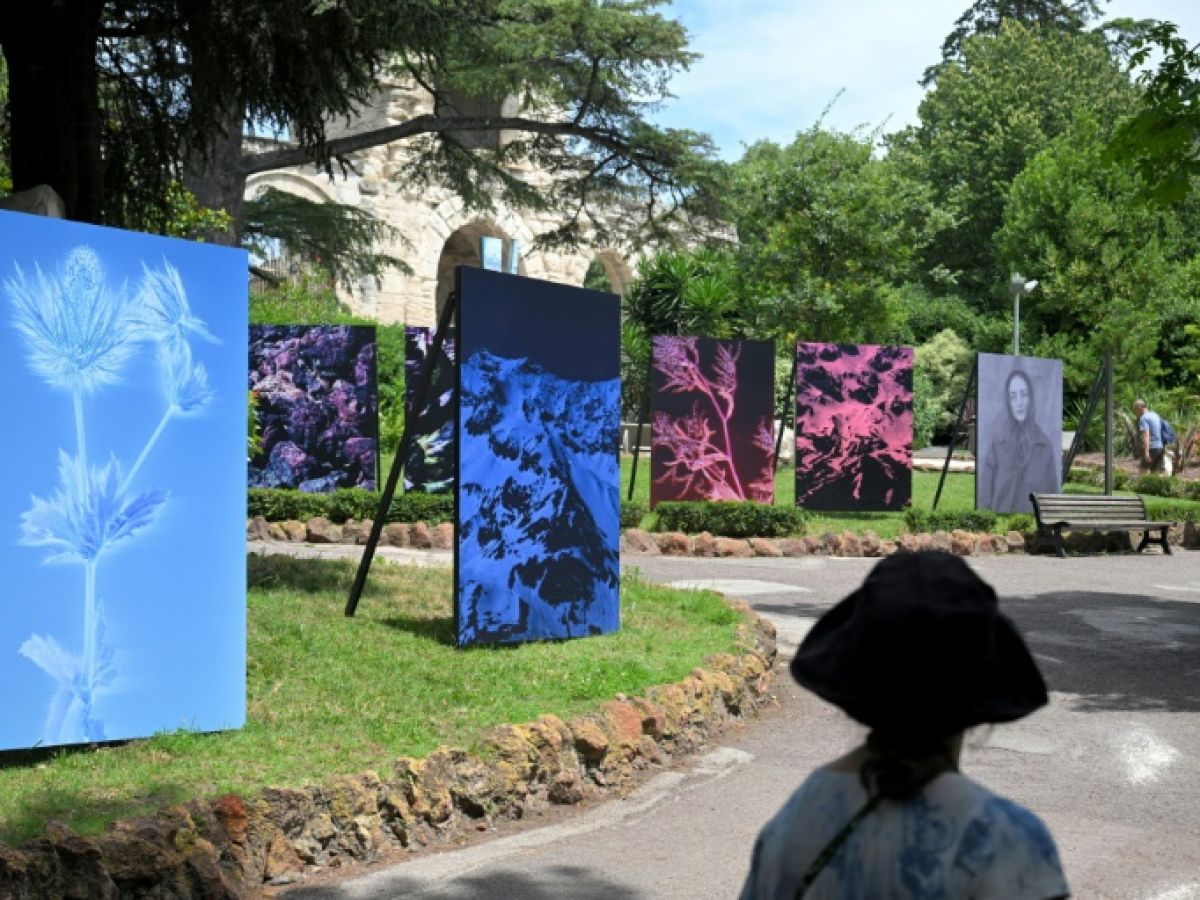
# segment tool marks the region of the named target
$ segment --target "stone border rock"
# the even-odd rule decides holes
[[[941,550],[964,556],[985,556],[1028,552],[1033,534],[1010,530],[1006,535],[962,531],[904,534],[893,540],[881,539],[872,532],[811,535],[802,537],[769,539],[765,538],[738,539],[713,536],[706,531],[694,536],[676,532],[651,533],[638,529],[627,529],[622,533],[621,552],[626,554],[729,558],[827,556],[850,557],[883,557],[899,551]],[[1083,533],[1068,533],[1064,541],[1068,550],[1083,553],[1106,553],[1133,552],[1136,542],[1130,533]],[[1200,549],[1200,524],[1188,521],[1171,528],[1167,537],[1170,543],[1188,549]]]
[[[766,701],[776,652],[774,627],[737,600],[731,605],[752,617],[737,637],[745,653],[713,656],[681,682],[649,688],[644,697],[617,696],[594,713],[567,722],[548,714],[531,723],[498,726],[485,734],[480,757],[455,749],[439,749],[422,759],[400,758],[382,775],[372,771],[336,778],[324,785],[296,789],[270,788],[253,797],[230,795],[173,806],[147,817],[119,821],[95,839],[82,836],[52,821],[41,835],[14,849],[0,844],[0,897],[24,900],[145,896],[215,900],[256,896],[264,883],[283,884],[301,879],[306,872],[377,858],[392,851],[442,844],[467,831],[485,830],[498,820],[525,818],[547,808],[625,792],[642,773],[662,765],[675,755],[694,752],[730,721],[749,715]]]
[[[869,530],[861,535],[848,531],[839,534],[829,533],[788,538],[756,538],[742,539],[714,536],[705,531],[694,536],[676,532],[650,533],[635,528],[622,532],[621,549],[623,553],[648,555],[733,558],[827,556],[850,557],[882,557],[900,551],[942,550],[965,556],[1008,554],[1025,551],[1027,540],[1022,532],[1010,531],[1005,535],[972,533],[964,531],[904,534],[893,540],[880,538]]]
[[[904,534],[893,540],[880,538],[869,530],[861,535],[849,531],[790,538],[738,538],[715,537],[706,531],[694,536],[676,532],[651,533],[635,528],[622,530],[621,551],[629,554],[734,558],[824,556],[861,557],[883,557],[898,551],[942,550],[965,556],[1001,555],[1028,551],[1033,534],[1010,530],[1004,535],[963,531]],[[247,521],[248,540],[276,540],[293,542],[366,544],[372,522],[351,520],[340,526],[318,516],[305,523],[297,521],[269,522],[260,516]],[[403,548],[448,550],[454,547],[454,529],[451,523],[435,524],[386,524],[381,537],[382,545]],[[1066,547],[1074,552],[1131,552],[1135,545],[1130,534],[1085,532],[1066,535]],[[1200,549],[1200,523],[1188,521],[1169,529],[1169,543],[1189,549]]]

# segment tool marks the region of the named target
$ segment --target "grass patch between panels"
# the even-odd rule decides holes
[[[252,556],[248,562],[248,723],[241,731],[204,734],[182,731],[112,746],[0,753],[0,840],[12,844],[38,833],[47,820],[59,820],[84,833],[96,833],[115,818],[144,814],[193,797],[323,782],[335,775],[385,767],[400,756],[423,756],[441,744],[473,748],[489,726],[533,720],[546,712],[569,718],[590,711],[619,692],[635,695],[652,685],[682,680],[711,653],[736,651],[736,630],[743,618],[712,592],[676,591],[627,577],[622,582],[622,625],[618,633],[578,640],[463,649],[453,647],[450,571],[375,564],[355,619],[344,618],[343,607],[355,570],[355,563]]]

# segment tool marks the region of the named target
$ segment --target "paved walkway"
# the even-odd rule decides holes
[[[1134,900],[1200,900],[1200,553],[1181,551],[1174,555],[1052,558],[1019,556],[971,559],[971,563],[1001,594],[1003,606],[1024,631],[1051,687],[1051,706],[1020,722],[975,732],[969,739],[962,766],[972,776],[1038,811],[1055,835],[1076,897]],[[818,615],[860,583],[874,560],[825,558],[726,560],[626,556],[623,562],[650,579],[683,587],[713,587],[743,598],[778,625],[781,648],[776,708],[732,732],[704,758],[655,778],[626,800],[603,803],[514,835],[496,837],[465,849],[421,854],[400,865],[374,866],[330,883],[297,886],[289,895],[310,900],[406,897],[465,900],[489,898],[665,900],[737,896],[756,832],[806,772],[855,744],[863,731],[834,708],[796,687],[786,676],[786,660]],[[406,551],[425,564],[449,564],[449,555]],[[290,544],[265,548],[307,553]]]

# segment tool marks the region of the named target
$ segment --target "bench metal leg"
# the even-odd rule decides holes
[[[1151,538],[1151,530],[1144,530],[1142,538],[1137,548],[1137,552],[1141,553],[1143,549],[1151,543],[1159,544],[1162,548],[1165,555],[1172,555],[1172,551],[1169,544],[1167,527],[1159,529],[1160,535],[1158,538]]]
[[[1035,535],[1035,544],[1031,552],[1038,553],[1045,545],[1053,550],[1059,558],[1066,558],[1065,545],[1060,528],[1051,528],[1044,526],[1038,526]]]

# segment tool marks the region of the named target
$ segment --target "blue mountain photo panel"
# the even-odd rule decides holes
[[[0,750],[134,738],[179,729],[205,731],[241,727],[245,720],[245,558],[247,263],[245,252],[21,214],[0,212],[0,355],[6,379],[0,410],[6,429],[0,478],[0,684],[5,685]]]
[[[458,377],[460,404],[457,422],[459,448],[455,618],[458,644],[513,642],[586,636],[615,631],[619,625],[619,299],[614,295],[467,267],[459,267]]]

